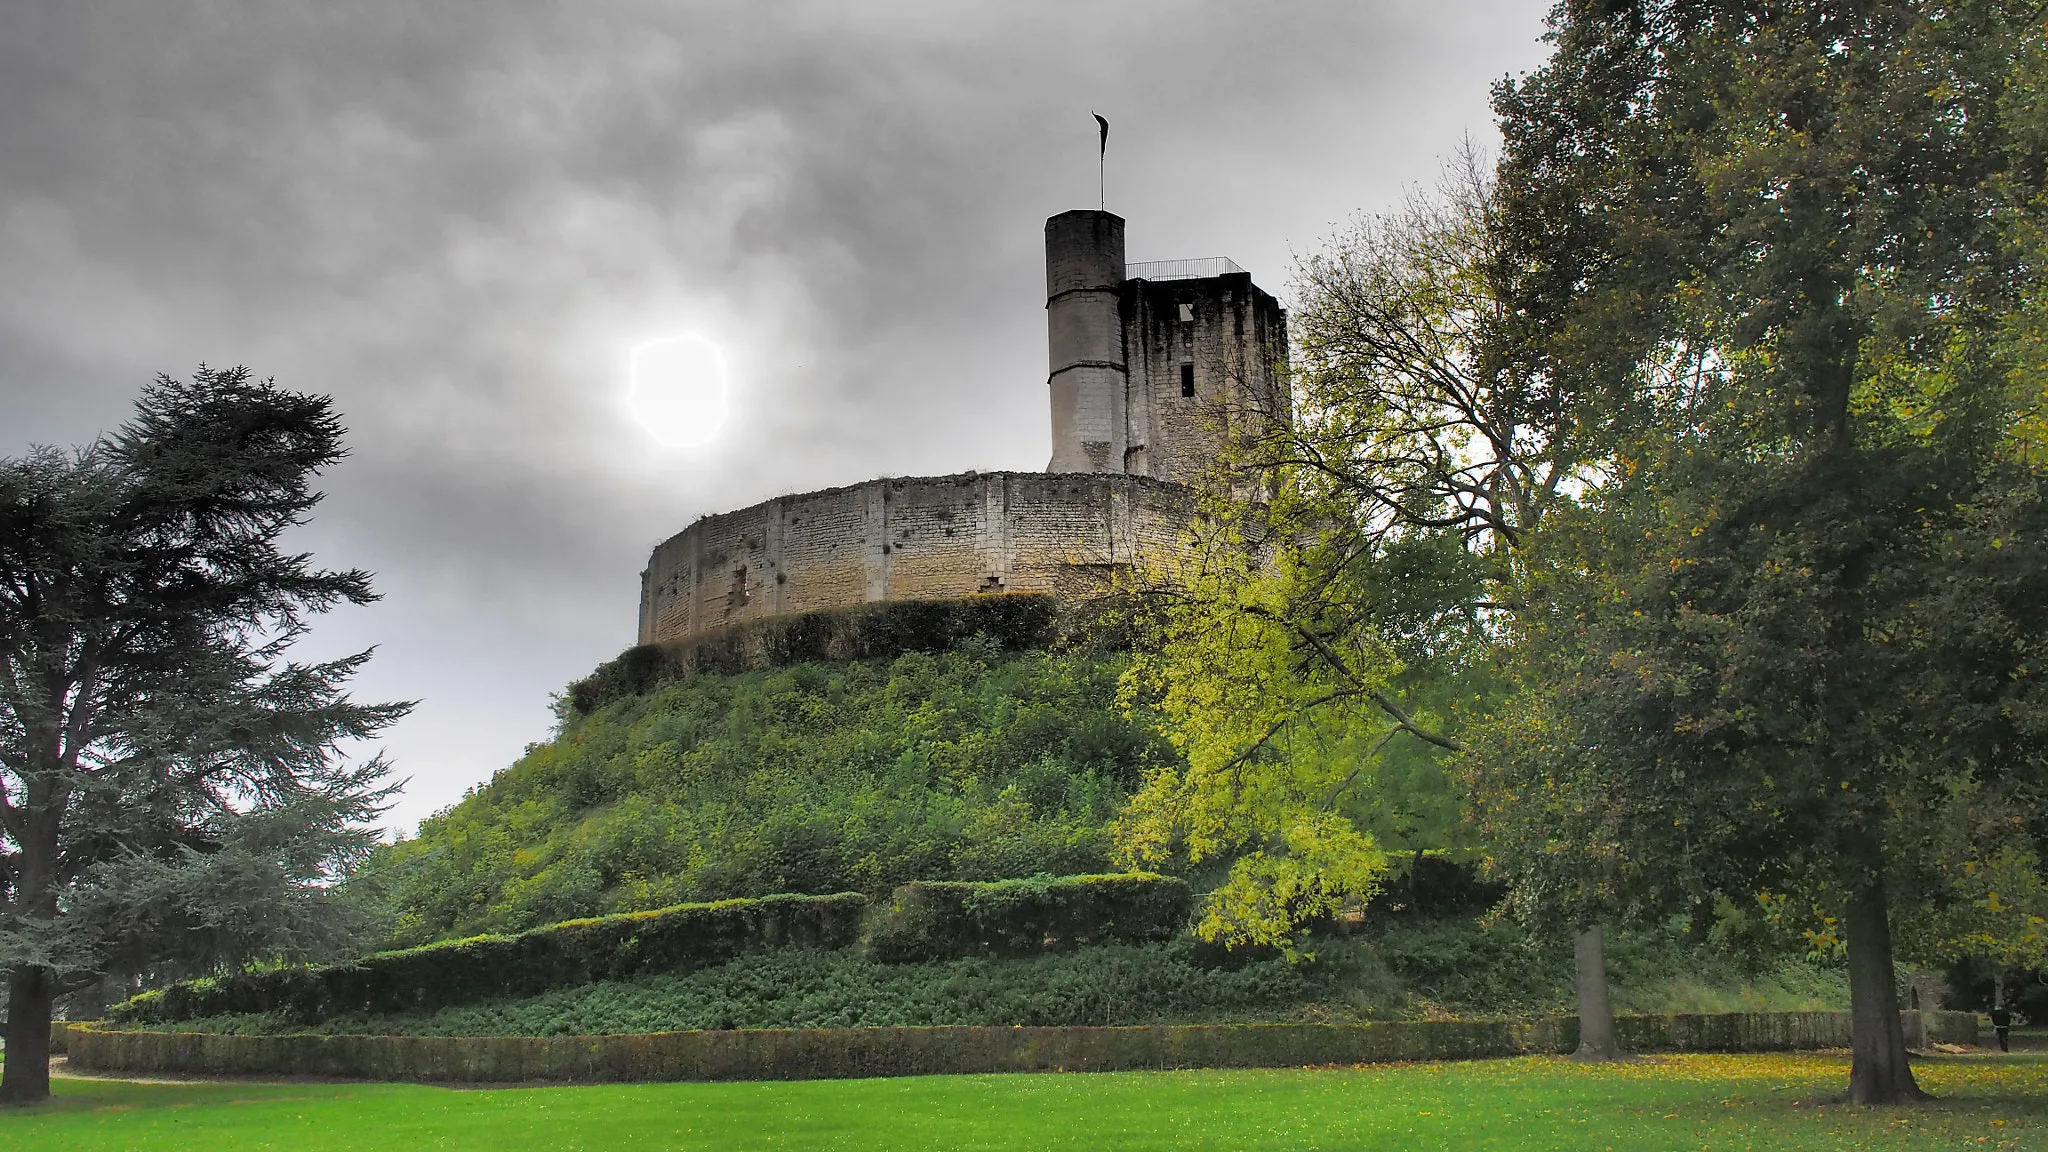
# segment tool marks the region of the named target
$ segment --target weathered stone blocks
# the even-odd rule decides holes
[[[930,600],[1009,592],[1083,593],[1108,573],[1148,555],[1163,555],[1179,548],[1192,512],[1192,494],[1180,485],[1115,473],[1064,474],[996,472],[920,478],[883,478],[851,486],[777,498],[729,513],[704,517],[654,550],[643,576],[638,643],[669,644],[745,622],[793,613],[889,600]]]

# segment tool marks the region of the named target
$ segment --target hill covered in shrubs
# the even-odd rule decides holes
[[[983,880],[1109,870],[1107,825],[1147,767],[1173,754],[1155,728],[1115,706],[1121,656],[1010,650],[974,636],[944,652],[695,675],[618,695],[582,714],[566,706],[561,730],[456,805],[424,822],[417,837],[380,849],[352,884],[387,915],[390,946],[406,946],[483,932],[513,932],[572,918],[774,893],[884,892],[908,880]]]
[[[914,882],[875,902],[858,893],[734,900],[566,922],[517,934],[482,936],[373,955],[345,964],[253,970],[192,981],[143,994],[112,1011],[121,1027],[199,1032],[454,1035],[584,1035],[722,1028],[1286,1022],[1339,1022],[1438,1016],[1527,1016],[1569,1011],[1570,958],[1557,942],[1532,938],[1511,922],[1407,916],[1385,917],[1361,933],[1326,932],[1309,960],[1292,962],[1271,951],[1226,953],[1185,933],[1193,893],[1184,881],[1144,873],[977,882]],[[1807,1009],[1839,1006],[1843,995],[1840,972],[1800,961],[1747,970],[1665,931],[1618,932],[1611,957],[1623,1008],[1653,1011]]]
[[[1357,797],[1357,819],[1399,853],[1389,885],[1354,924],[1329,924],[1299,965],[1267,953],[1227,954],[1153,922],[1138,936],[1084,931],[1088,901],[1061,904],[1063,920],[1003,931],[974,919],[1070,885],[1050,878],[1112,871],[1108,828],[1145,772],[1176,754],[1146,714],[1118,706],[1122,654],[1056,644],[1026,603],[1011,636],[940,612],[938,624],[904,611],[791,623],[685,651],[635,648],[570,689],[557,734],[402,842],[382,848],[349,883],[385,927],[362,951],[397,950],[332,969],[235,974],[135,1003],[126,1014],[136,1026],[231,1031],[347,1031],[485,1035],[868,1024],[1310,1021],[1545,1013],[1569,1008],[1571,964],[1566,944],[1486,916],[1500,889],[1475,873],[1469,851],[1425,855],[1417,848],[1455,847],[1457,797],[1428,754],[1390,751],[1383,795]],[[1610,956],[1620,1005],[1644,1011],[1823,1007],[1842,1001],[1840,971],[1762,951],[1746,958],[1712,944],[1704,925],[1617,931]],[[739,923],[790,900],[825,917],[810,936],[704,934],[698,920]],[[1198,903],[1206,876],[1188,874],[1161,890]],[[481,979],[448,977],[447,958],[469,957]]]

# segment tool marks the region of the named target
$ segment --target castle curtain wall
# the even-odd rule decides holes
[[[639,643],[671,643],[736,623],[790,613],[886,600],[938,599],[1007,592],[1083,593],[1120,565],[1177,551],[1192,511],[1188,490],[1144,477],[1105,473],[973,473],[948,477],[880,479],[842,488],[778,498],[733,512],[704,518],[656,548],[642,577]]]

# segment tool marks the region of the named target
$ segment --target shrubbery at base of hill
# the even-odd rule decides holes
[[[1571,1012],[1569,955],[1534,947],[1516,926],[1459,920],[1391,925],[1367,935],[1317,941],[1315,962],[1294,966],[1277,957],[1223,957],[1183,937],[1163,944],[1107,945],[1025,958],[976,957],[921,964],[885,964],[852,952],[771,950],[683,975],[647,976],[421,1013],[343,1016],[311,1026],[271,1015],[224,1016],[157,1025],[161,1030],[254,1033],[301,1032],[443,1035],[581,1035],[717,1028],[1277,1022],[1339,1022],[1395,1018],[1530,1016]],[[1847,996],[1840,970],[1793,961],[1750,974],[1663,933],[1615,934],[1616,1005],[1624,1012],[1805,1010],[1842,1007]]]
[[[1487,923],[1464,918],[1440,918],[1393,924],[1375,934],[1369,948],[1415,1011],[1473,1017],[1575,1012],[1573,961],[1567,940],[1534,940],[1514,921]],[[1607,956],[1611,991],[1617,1011],[1628,1013],[1676,1013],[1822,1010],[1847,1007],[1846,975],[1839,964],[1783,957],[1748,960],[1690,938],[1680,923],[1660,929],[1616,929],[1609,933]]]
[[[742,1027],[840,1027],[953,1024],[1088,1024],[1273,1018],[1316,993],[1315,973],[1271,959],[1228,969],[1197,964],[1189,941],[1157,945],[1114,945],[1020,959],[967,958],[923,964],[882,964],[849,952],[772,951],[740,958],[714,970],[589,985],[524,999],[476,1004],[429,1014],[339,1018],[321,1023],[316,1031],[457,1035],[562,1035]],[[274,1016],[204,1018],[165,1028],[183,1031],[306,1031]]]
[[[310,1023],[355,1013],[434,1010],[459,1003],[536,995],[550,990],[653,973],[672,974],[720,964],[742,954],[776,948],[845,949],[856,943],[869,903],[861,893],[826,896],[776,895],[569,921],[515,935],[481,936],[373,955],[351,962],[318,967],[293,966],[259,969],[182,982],[146,992],[110,1009],[116,1021],[173,1021],[228,1012],[253,1012]]]
[[[914,962],[979,955],[1016,956],[1109,943],[1163,942],[1185,932],[1193,903],[1193,891],[1184,880],[1144,872],[1090,876],[1021,878],[987,883],[959,882],[915,882],[899,886],[873,919],[864,946],[873,958],[885,961]]]
[[[982,955],[1015,957],[1095,945],[1157,943],[1181,934],[1188,920],[1192,895],[1185,880],[1146,873],[901,885],[885,907],[876,908],[860,893],[813,896],[784,894],[574,920],[513,935],[487,935],[376,954],[333,966],[258,969],[179,983],[144,993],[110,1009],[115,1021],[169,1022],[223,1014],[254,1013],[308,1024],[351,1016],[429,1013],[458,1004],[536,996],[558,989],[658,975],[675,976],[754,952],[782,949],[861,952],[881,961],[914,962]]]

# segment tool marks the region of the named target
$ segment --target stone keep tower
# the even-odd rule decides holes
[[[1108,472],[1190,483],[1214,460],[1229,429],[1252,418],[1289,418],[1285,381],[1285,311],[1238,266],[1224,258],[1125,264],[1124,219],[1103,211],[1075,210],[1049,218],[1046,224],[1049,378],[1053,451],[1048,473]]]

